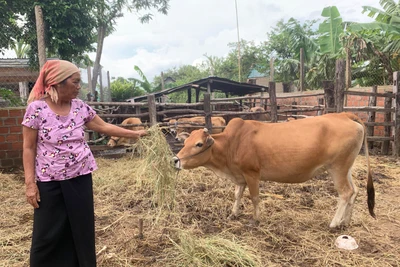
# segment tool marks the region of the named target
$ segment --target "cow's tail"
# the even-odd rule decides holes
[[[374,218],[376,218],[376,216],[374,212],[375,200],[375,193],[370,165],[369,151],[368,147],[367,138],[367,134],[366,127],[359,117],[358,117],[353,114],[347,113],[346,115],[351,119],[362,125],[364,129],[364,146],[365,154],[367,162],[367,194],[368,198],[367,199],[368,207],[370,215]]]

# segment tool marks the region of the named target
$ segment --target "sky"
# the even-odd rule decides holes
[[[101,62],[105,71],[110,71],[110,77],[139,78],[133,66],[138,65],[150,81],[163,71],[184,65],[194,65],[205,60],[204,54],[221,57],[226,56],[230,50],[227,44],[238,41],[238,28],[240,39],[257,43],[267,40],[267,34],[281,18],[286,21],[291,17],[301,21],[316,19],[322,20],[321,13],[324,7],[336,5],[344,21],[365,22],[373,21],[366,14],[362,14],[362,6],[373,6],[382,9],[379,4],[379,0],[304,0],[300,1],[288,0],[236,0],[238,12],[238,27],[237,29],[235,0],[170,0],[170,7],[167,16],[156,12],[151,22],[142,25],[138,20],[138,15],[124,11],[124,17],[117,20],[116,30],[110,36],[106,37]],[[90,58],[94,60],[96,54],[90,53]]]

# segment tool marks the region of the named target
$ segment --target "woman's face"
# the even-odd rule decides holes
[[[81,78],[80,73],[74,73],[73,75],[68,78],[62,83],[58,84],[57,88],[58,96],[59,100],[64,101],[68,101],[77,97],[79,93]]]

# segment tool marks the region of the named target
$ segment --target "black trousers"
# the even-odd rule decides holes
[[[30,256],[30,267],[96,267],[95,240],[94,213],[92,179],[92,175],[88,174],[64,181],[42,182],[37,183],[41,199],[38,209],[34,209],[34,217],[32,241]]]

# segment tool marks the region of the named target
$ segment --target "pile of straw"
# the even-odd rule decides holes
[[[261,266],[260,258],[256,255],[257,253],[255,249],[245,244],[241,244],[239,240],[232,237],[232,240],[225,238],[227,237],[214,236],[202,238],[197,237],[186,231],[180,231],[178,235],[178,241],[170,240],[174,244],[174,248],[171,252],[172,254],[176,254],[176,260],[183,266],[210,267],[208,266],[219,267],[233,266],[248,267],[254,267]]]
[[[141,138],[133,146],[135,152],[132,155],[131,160],[137,160],[136,155],[139,154],[140,159],[140,165],[137,166],[136,173],[139,177],[144,177],[153,189],[153,204],[161,208],[167,208],[172,209],[174,205],[176,181],[177,172],[174,168],[172,161],[173,154],[163,132],[157,124],[148,129],[148,135]]]

